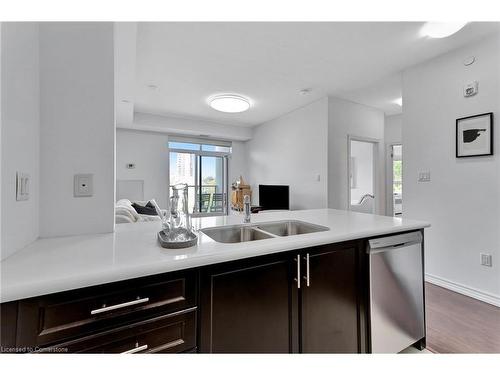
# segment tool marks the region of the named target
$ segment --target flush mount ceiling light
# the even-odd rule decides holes
[[[468,22],[426,22],[421,30],[421,35],[432,38],[444,38],[449,36],[457,32],[463,28]]]
[[[250,108],[250,100],[242,96],[234,94],[223,94],[219,95],[215,95],[209,98],[208,101],[209,105],[214,109],[221,112],[230,113],[238,113],[246,111]]]
[[[392,102],[400,106],[402,106],[402,97],[397,99],[396,99]]]

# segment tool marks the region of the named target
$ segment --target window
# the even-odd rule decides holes
[[[203,139],[177,138],[171,138],[168,145],[169,149],[170,187],[170,195],[172,194],[171,187],[179,183],[186,183],[188,187],[188,210],[195,216],[210,216],[227,214],[228,198],[228,185],[227,181],[228,157],[231,152],[231,142],[215,141]]]

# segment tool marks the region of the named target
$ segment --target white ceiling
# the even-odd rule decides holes
[[[391,102],[401,96],[401,73],[404,69],[500,30],[499,23],[472,23],[451,37],[440,39],[427,39],[418,35],[422,22],[340,22],[318,23],[160,23],[121,24],[127,33],[127,38],[118,38],[117,49],[126,49],[118,54],[117,92],[118,112],[139,112],[190,117],[243,126],[252,126],[275,118],[327,95],[337,96],[384,110],[388,114],[399,113],[400,107]],[[238,114],[225,114],[211,109],[205,101],[211,94],[229,92],[245,95],[254,102],[250,111]],[[304,96],[298,93],[303,88],[312,88],[311,94]],[[136,61],[130,61],[132,53],[135,49]],[[154,90],[149,85],[158,86]]]

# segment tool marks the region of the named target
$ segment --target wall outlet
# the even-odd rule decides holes
[[[136,165],[133,163],[127,163],[126,166],[127,169],[135,169]]]
[[[29,199],[30,193],[30,175],[29,175],[25,173],[17,172],[16,175],[16,201],[25,201]]]
[[[492,255],[490,254],[481,253],[480,255],[480,259],[481,265],[485,266],[492,267]]]
[[[423,172],[419,172],[418,177],[418,182],[430,182],[431,180],[431,178],[430,171],[421,171]]]
[[[89,197],[93,196],[93,174],[75,174],[74,177],[74,197]]]

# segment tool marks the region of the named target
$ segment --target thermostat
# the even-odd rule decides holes
[[[478,81],[474,81],[464,85],[463,91],[464,97],[470,97],[476,95],[478,92]]]

